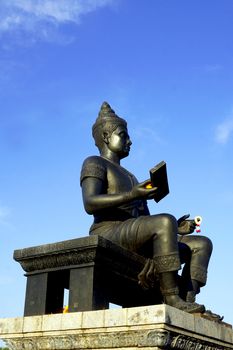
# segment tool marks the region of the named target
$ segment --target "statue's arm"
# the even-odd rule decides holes
[[[100,179],[93,177],[86,177],[82,182],[82,189],[83,201],[85,209],[88,214],[93,214],[98,211],[103,209],[116,207],[123,204],[127,203],[135,199],[152,199],[155,192],[157,188],[147,189],[145,187],[149,180],[143,182],[134,186],[129,192],[118,193],[114,194],[106,194],[105,191],[104,182]]]

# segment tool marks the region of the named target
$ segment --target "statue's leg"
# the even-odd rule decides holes
[[[188,291],[193,291],[193,287],[190,274],[190,267],[191,255],[192,253],[190,247],[186,244],[182,242],[180,242],[179,235],[178,236],[179,246],[179,250],[182,267],[182,272],[179,281],[180,295],[184,300],[188,301],[187,299],[187,295]],[[196,298],[192,298],[192,302],[194,302]]]
[[[188,235],[186,236],[182,236],[179,240],[181,241],[180,245],[186,245],[190,251],[190,255],[189,259],[185,261],[185,266],[183,270],[183,277],[186,282],[186,286],[187,292],[186,300],[191,301],[195,301],[195,297],[199,292],[201,287],[206,284],[208,266],[212,251],[212,243],[210,239],[206,237],[202,236],[192,235]],[[181,256],[182,254],[182,247],[181,249]]]
[[[163,296],[165,303],[191,313],[196,312],[204,312],[204,306],[199,304],[186,302],[180,298],[177,277],[177,272],[181,267],[180,263],[179,250],[177,236],[177,220],[172,215],[166,214],[161,214],[159,215],[155,215],[144,217],[145,220],[141,221],[140,227],[138,231],[138,239],[140,239],[140,232],[142,232],[144,237],[150,236],[152,238],[153,252],[153,257],[159,277],[161,292]]]

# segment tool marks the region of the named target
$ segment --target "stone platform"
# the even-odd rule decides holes
[[[101,310],[95,311],[75,312],[64,314],[56,314],[37,316],[30,316],[19,318],[0,319],[0,338],[5,341],[6,345],[13,350],[66,350],[71,349],[76,350],[93,349],[104,350],[117,349],[134,350],[139,349],[143,350],[170,349],[211,350],[228,350],[233,349],[233,335],[232,326],[225,324],[207,320],[199,316],[189,314],[163,304],[164,305],[147,306],[131,308]]]

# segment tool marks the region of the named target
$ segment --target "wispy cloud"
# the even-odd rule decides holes
[[[80,24],[81,17],[102,7],[113,4],[116,0],[38,0],[1,0],[0,25],[0,35],[9,35],[16,32],[18,36],[23,33],[30,36],[31,40],[35,40],[39,39],[49,41],[55,37],[54,33],[57,31],[60,25],[69,23]]]
[[[230,116],[218,125],[216,128],[215,138],[216,142],[222,144],[226,144],[229,140],[233,134],[233,112],[231,116]]]
[[[152,128],[146,127],[141,127],[139,128],[135,127],[132,133],[134,138],[141,139],[147,139],[148,142],[149,142],[148,140],[152,140],[152,142],[160,143],[163,141],[159,134]]]

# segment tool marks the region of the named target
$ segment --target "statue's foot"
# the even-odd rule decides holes
[[[220,322],[224,319],[224,316],[221,316],[210,311],[211,310],[206,310],[203,314],[202,316],[205,318],[206,318],[213,321]]]
[[[183,311],[190,313],[201,313],[205,312],[205,306],[194,302],[186,302],[180,301],[182,302],[179,302],[174,305],[173,306]]]
[[[183,300],[179,297],[174,295],[167,298],[166,299],[166,303],[169,305],[186,312],[191,313],[204,313],[205,311],[205,306],[194,302],[187,302]]]
[[[193,291],[188,291],[186,297],[186,302],[193,303],[195,303],[196,297],[196,293]]]

